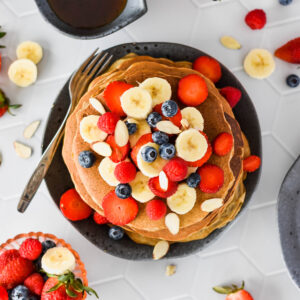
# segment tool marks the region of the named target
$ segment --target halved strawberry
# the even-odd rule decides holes
[[[224,183],[224,174],[223,170],[219,167],[215,165],[211,164],[206,164],[199,168],[198,171],[199,176],[200,174],[201,180],[199,186],[200,190],[205,193],[215,193],[220,190]]]
[[[208,89],[205,80],[200,76],[195,74],[191,74],[186,76],[181,79],[180,80],[178,84],[178,89],[177,93],[179,98],[181,102],[187,106],[197,106],[204,102],[208,96]]]
[[[148,185],[151,191],[157,196],[162,198],[166,198],[169,197],[174,194],[177,190],[178,185],[177,182],[175,182],[169,181],[168,185],[168,189],[166,191],[161,188],[159,181],[159,177],[157,176],[158,177],[151,178],[148,183]]]
[[[260,157],[253,155],[251,155],[243,160],[243,170],[247,172],[253,172],[257,170],[260,166],[261,165],[261,161]]]
[[[199,56],[193,63],[193,69],[201,73],[215,83],[220,80],[220,79],[222,75],[221,67],[218,61],[211,57],[207,56]]]
[[[169,120],[175,125],[179,127],[181,127],[181,123],[182,117],[181,110],[180,112],[179,108],[175,116],[171,117],[167,117],[163,116],[161,107],[163,103],[159,104],[158,103],[155,107],[154,105],[153,111],[157,112],[162,116],[163,120]]]
[[[138,212],[138,205],[136,201],[131,197],[125,199],[121,199],[116,195],[115,191],[111,191],[103,198],[102,205],[104,212],[105,216],[111,224],[122,226],[125,225],[134,220]]]
[[[128,142],[125,146],[121,147],[117,145],[115,139],[113,135],[109,135],[106,140],[105,142],[109,144],[111,146],[112,152],[111,156],[109,157],[112,161],[116,163],[121,161],[125,160],[129,152],[130,148],[130,146]]]
[[[103,94],[106,104],[111,111],[119,115],[120,116],[126,116],[121,106],[120,96],[127,90],[135,86],[126,83],[124,82],[118,81],[114,81],[109,84],[105,89]]]
[[[232,135],[226,132],[222,132],[224,133],[220,133],[215,139],[213,143],[213,147],[214,153],[220,156],[223,156],[227,154],[231,151],[234,142],[233,137]]]
[[[274,54],[277,57],[285,61],[290,63],[299,64],[300,62],[300,37],[291,40],[276,50]]]
[[[152,133],[147,133],[149,134],[145,134],[140,137],[136,144],[133,148],[131,152],[131,157],[133,161],[136,165],[137,167],[137,155],[142,146],[146,144],[146,143],[153,142],[152,137]]]

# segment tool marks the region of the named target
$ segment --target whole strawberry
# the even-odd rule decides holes
[[[5,94],[0,88],[0,117],[1,117],[7,112],[13,115],[10,110],[11,109],[16,109],[22,106],[18,104],[12,105],[10,105],[9,100],[5,95]]]
[[[276,49],[275,53],[274,53],[276,57],[290,63],[299,64],[300,62],[300,37],[291,40],[282,46],[280,48]]]
[[[213,290],[218,293],[227,295],[225,299],[226,300],[253,300],[253,298],[250,293],[245,290],[244,289],[244,282],[243,280],[241,287],[235,286],[237,285],[227,286],[219,286],[213,287]]]

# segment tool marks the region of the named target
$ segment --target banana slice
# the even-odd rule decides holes
[[[108,134],[104,132],[98,128],[97,124],[99,117],[100,116],[94,115],[90,115],[88,116],[83,118],[80,123],[80,134],[84,141],[88,143],[91,143],[105,140]]]
[[[150,93],[153,102],[153,106],[164,102],[171,99],[172,91],[171,87],[167,80],[157,77],[152,77],[154,78],[149,78],[143,81],[140,85],[140,87],[146,90]]]
[[[42,258],[41,263],[42,268],[46,273],[56,275],[61,275],[74,270],[76,265],[76,261],[74,256],[70,250],[64,247],[55,247],[50,249],[44,254]]]
[[[187,184],[183,183],[178,185],[178,188],[176,192],[171,196],[167,198],[167,203],[169,208],[174,212],[181,215],[185,214],[191,210],[194,206],[196,201],[196,189],[189,187]]]
[[[89,102],[93,108],[101,114],[101,115],[105,113],[106,112],[104,107],[100,101],[93,97],[92,96],[89,100]]]
[[[8,76],[10,80],[18,86],[21,87],[26,87],[32,84],[36,81],[37,77],[37,68],[35,64],[32,61],[28,59],[19,59],[15,61],[9,66],[8,72]]]
[[[150,93],[144,89],[140,87],[133,87],[124,92],[121,97],[121,104],[122,108],[127,115],[127,116],[132,117],[138,119],[145,119],[152,109],[152,99]]]
[[[137,158],[137,163],[138,167],[143,174],[151,178],[154,177],[159,176],[159,174],[162,170],[165,165],[168,161],[163,159],[158,155],[155,161],[150,163],[143,160],[141,154],[142,149],[147,146],[150,146],[154,148],[159,152],[159,145],[150,142],[146,144],[142,147],[138,153]]]
[[[140,120],[138,121],[134,119],[130,118],[126,120],[130,123],[134,123],[137,124],[137,131],[133,134],[129,136],[129,140],[131,148],[133,148],[139,139],[139,138],[145,134],[151,133],[151,129],[149,125],[146,120]]]
[[[170,213],[166,215],[165,220],[165,224],[168,229],[169,230],[171,234],[175,235],[179,232],[180,226],[180,220],[178,216],[174,213]]]
[[[272,74],[275,69],[275,62],[272,55],[268,50],[262,49],[252,49],[247,55],[244,61],[244,69],[247,74],[253,78],[262,79],[269,77]]]
[[[19,59],[23,59],[25,58],[31,60],[33,63],[38,64],[42,58],[43,56],[43,50],[41,46],[38,43],[30,41],[25,41],[18,45],[16,52],[18,60]]]
[[[205,154],[207,150],[208,146],[207,142],[205,138],[198,130],[194,129],[188,129],[179,134],[176,140],[175,145],[177,153],[178,156],[187,161],[193,162],[198,160],[202,158]]]
[[[148,185],[149,177],[146,176],[140,172],[137,172],[135,179],[129,183],[132,189],[132,197],[138,201],[142,203],[143,203],[147,202],[155,197],[155,196],[150,189]]]
[[[103,158],[99,165],[98,170],[101,176],[106,183],[111,186],[116,186],[120,183],[116,178],[114,174],[114,171],[116,167],[117,163],[115,163],[108,157],[104,157],[106,158]]]
[[[204,120],[202,115],[199,111],[199,110],[194,107],[185,107],[185,108],[181,110],[182,118],[188,121],[189,127],[191,127],[197,130],[203,131],[204,127]]]
[[[222,36],[220,39],[221,44],[225,47],[229,49],[239,49],[241,48],[241,44],[234,38],[230,36]]]

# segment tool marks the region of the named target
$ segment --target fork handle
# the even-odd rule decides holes
[[[58,130],[46,149],[39,162],[31,177],[26,186],[21,197],[17,208],[19,212],[24,213],[29,205],[32,199],[36,193],[38,189],[48,170],[64,132],[65,123],[67,118],[65,118],[60,126]]]

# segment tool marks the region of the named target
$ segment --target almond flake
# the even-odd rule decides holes
[[[32,154],[32,148],[19,142],[15,141],[13,144],[15,149],[16,154],[20,157],[25,159],[29,158]]]
[[[182,131],[179,128],[170,121],[161,121],[156,124],[156,128],[160,131],[164,132],[168,134],[178,134]]]
[[[97,142],[92,145],[92,149],[98,154],[102,156],[107,157],[111,156],[112,152],[111,146],[108,143],[104,142]]]
[[[166,267],[165,275],[167,276],[171,276],[175,274],[176,272],[176,265],[171,264]]]
[[[24,130],[23,135],[25,139],[29,139],[33,137],[38,128],[40,124],[40,120],[36,120],[38,121],[34,121],[27,126]]]
[[[206,200],[201,204],[201,207],[202,211],[207,212],[211,212],[223,206],[223,199],[219,198],[214,198]]]
[[[93,108],[101,114],[104,114],[106,112],[104,107],[100,101],[95,98],[91,97],[89,100],[90,103]]]
[[[124,121],[120,120],[119,120],[116,125],[115,131],[114,134],[115,140],[117,145],[121,147],[125,146],[128,143],[129,139],[129,135],[127,127]]]
[[[153,253],[153,258],[154,260],[158,260],[165,256],[167,253],[169,249],[169,243],[167,241],[163,240],[161,240],[154,246]]]
[[[239,49],[241,48],[241,44],[234,38],[230,36],[225,36],[221,37],[220,41],[223,46],[229,49]]]
[[[0,154],[0,166],[1,166],[3,159],[1,151]]]
[[[167,177],[167,176],[164,171],[161,171],[159,174],[159,183],[161,188],[165,191],[167,190],[169,185],[169,181]]]
[[[179,231],[180,224],[180,220],[177,214],[173,213],[170,213],[166,215],[165,220],[165,224],[168,229],[169,230],[171,234],[176,235]]]
[[[189,128],[190,127],[189,124],[188,120],[187,120],[183,118],[181,121],[180,120],[182,126],[184,130]]]

